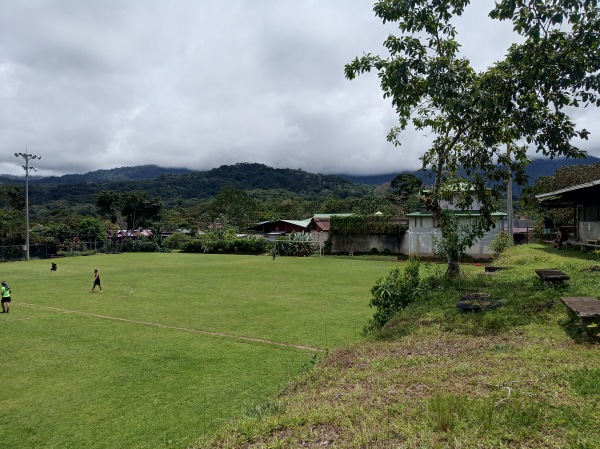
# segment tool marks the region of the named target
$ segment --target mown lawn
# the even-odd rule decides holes
[[[0,315],[2,392],[0,399],[0,448],[132,448],[185,447],[220,427],[231,418],[260,407],[313,364],[315,354],[359,341],[361,329],[372,313],[368,306],[371,286],[393,266],[394,262],[317,258],[284,258],[175,254],[121,254],[58,259],[58,272],[50,272],[50,262],[37,260],[3,264],[0,276],[10,284],[14,303],[9,314]],[[90,293],[95,268],[100,272],[104,293]]]
[[[204,439],[195,447],[208,448],[392,448],[561,448],[600,449],[600,340],[589,337],[600,330],[596,328],[583,329],[570,319],[560,300],[562,296],[600,296],[599,256],[575,251],[558,251],[543,245],[524,245],[510,249],[494,263],[512,267],[493,276],[484,275],[482,266],[464,265],[464,276],[454,281],[434,279],[427,281],[422,298],[398,314],[374,337],[333,350],[310,372],[299,378],[257,412],[229,422],[217,437]],[[460,295],[469,292],[486,292],[501,303],[501,308],[479,313],[465,313],[457,310],[456,303]],[[544,285],[536,276],[534,269],[557,267],[572,277],[563,285]]]

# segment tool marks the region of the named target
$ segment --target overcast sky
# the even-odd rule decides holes
[[[43,156],[33,164],[41,175],[58,175],[145,164],[206,170],[225,164],[256,162],[279,168],[301,169],[313,173],[362,175],[399,172],[419,168],[418,157],[427,145],[428,137],[407,130],[400,149],[386,142],[386,133],[398,122],[389,100],[383,99],[375,72],[352,81],[344,79],[344,65],[366,52],[384,55],[383,40],[395,27],[383,24],[372,12],[373,0],[3,0],[0,4],[0,173],[23,175],[22,162],[13,153],[26,151]],[[458,24],[463,51],[480,70],[501,58],[514,36],[510,26],[487,18],[494,0],[475,0]],[[577,110],[577,123],[593,133],[580,147],[600,157],[599,110]]]

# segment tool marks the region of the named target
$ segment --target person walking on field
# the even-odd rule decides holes
[[[99,288],[99,291],[102,292],[102,289],[100,281],[100,277],[97,269],[95,269],[94,272],[94,281],[92,289],[91,288],[90,292],[94,292],[96,286],[100,287]]]
[[[0,289],[1,299],[2,312],[0,312],[1,313],[9,313],[10,306],[11,302],[11,297],[10,288],[6,283],[5,281],[2,281]]]

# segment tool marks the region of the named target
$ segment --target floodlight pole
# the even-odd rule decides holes
[[[28,262],[30,258],[29,221],[29,209],[28,188],[28,184],[29,174],[31,170],[37,171],[37,169],[29,166],[29,160],[41,159],[41,156],[30,154],[27,153],[27,146],[25,153],[15,153],[15,157],[22,157],[25,161],[25,165],[21,167],[25,170],[25,183],[26,221],[26,240],[25,247],[26,255],[26,259]]]

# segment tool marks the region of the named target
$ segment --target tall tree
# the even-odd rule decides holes
[[[522,38],[522,43],[511,45],[505,59],[480,72],[473,69],[469,60],[460,55],[453,19],[462,14],[470,0],[380,0],[374,6],[375,14],[385,22],[397,22],[401,36],[389,35],[384,45],[390,55],[386,58],[367,54],[345,65],[346,78],[352,79],[363,73],[377,70],[385,98],[390,98],[399,118],[399,124],[389,132],[388,141],[400,146],[400,136],[409,124],[434,136],[431,146],[421,157],[423,170],[433,173],[434,184],[427,206],[441,227],[442,240],[459,245],[448,259],[448,276],[459,273],[458,260],[465,250],[493,226],[493,207],[511,173],[519,183],[524,183],[528,151],[534,150],[548,156],[576,157],[585,154],[571,143],[576,138],[587,139],[588,131],[578,130],[564,108],[582,105],[600,105],[598,67],[600,67],[598,9],[597,0],[498,0],[490,15],[493,19],[512,20],[514,29]],[[453,201],[459,209],[470,209],[475,200],[480,206],[480,217],[469,226],[460,229],[451,211],[441,209],[442,200]]]
[[[121,212],[122,199],[118,191],[107,190],[103,190],[96,195],[96,205],[98,213],[115,224],[121,225],[123,221],[123,216]]]
[[[101,221],[95,218],[91,218],[87,217],[80,220],[77,224],[76,230],[79,237],[85,241],[102,241],[106,240],[106,231]]]
[[[147,193],[138,191],[128,192],[124,193],[106,190],[99,193],[96,197],[96,205],[99,213],[113,222],[119,224],[123,221],[126,223],[127,229],[136,229],[141,226],[149,225],[152,221],[160,218],[162,211],[162,203],[158,197],[148,197]]]
[[[123,200],[121,211],[127,223],[128,229],[136,229],[143,226],[149,226],[155,220],[160,219],[163,207],[160,198],[156,196],[150,198],[147,193],[138,191],[136,192],[128,192],[122,195]]]
[[[0,244],[5,245],[9,245],[22,244],[25,240],[25,218],[24,214],[25,204],[23,194],[23,187],[5,184],[0,186]]]
[[[419,210],[420,206],[420,201],[418,195],[419,191],[423,185],[423,181],[411,173],[403,173],[396,176],[390,183],[390,195],[395,202],[400,206],[405,214]]]
[[[255,200],[249,196],[246,192],[232,187],[226,186],[218,192],[210,206],[213,219],[222,214],[226,217],[228,222],[239,229],[243,229],[251,225],[254,221],[257,214],[258,206]]]
[[[25,202],[23,194],[23,188],[19,186],[7,184],[2,184],[4,185],[0,185],[0,207],[7,209],[11,209],[24,210],[25,206]]]

